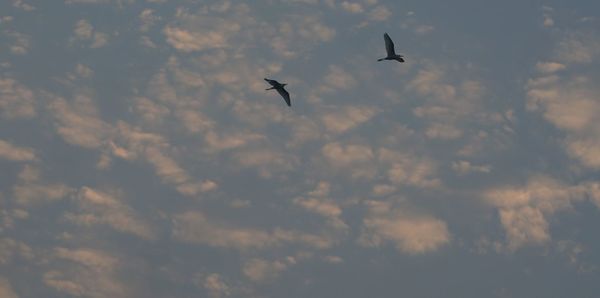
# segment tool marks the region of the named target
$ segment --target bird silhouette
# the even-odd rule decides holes
[[[271,80],[266,78],[263,79],[273,87],[265,89],[266,90],[270,90],[275,89],[283,98],[287,104],[287,105],[291,107],[291,102],[289,93],[283,88],[288,84],[282,84],[275,80]]]
[[[386,32],[384,35],[384,37],[387,55],[387,57],[378,59],[377,61],[390,60],[395,60],[399,62],[405,62],[404,58],[403,60],[403,55],[396,54],[394,48],[394,44],[390,37]]]

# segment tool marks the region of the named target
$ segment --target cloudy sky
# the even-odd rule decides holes
[[[8,0],[0,2],[0,297],[580,297],[596,297],[600,291],[600,84],[600,1],[508,1],[276,0]],[[385,55],[382,34],[388,32],[408,62],[375,61]],[[291,109],[263,80],[264,76],[287,83],[293,100]]]

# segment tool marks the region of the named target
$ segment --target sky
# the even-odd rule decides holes
[[[0,297],[582,297],[597,297],[600,289],[600,89],[600,1],[491,1],[283,0],[56,0],[0,0]],[[407,62],[376,61],[386,55],[382,36],[387,31]],[[264,80],[265,76],[286,83],[292,102],[291,109]]]

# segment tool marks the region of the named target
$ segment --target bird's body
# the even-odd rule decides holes
[[[386,32],[384,35],[384,37],[387,55],[386,57],[378,59],[378,61],[389,60],[395,60],[399,62],[404,62],[403,55],[396,54],[394,47],[394,44],[390,37]]]
[[[272,87],[271,88],[267,88],[266,90],[270,90],[275,89],[283,98],[288,106],[291,106],[291,102],[289,93],[283,88],[288,84],[282,84],[275,80],[271,80],[266,78],[264,78],[265,81],[269,83]]]

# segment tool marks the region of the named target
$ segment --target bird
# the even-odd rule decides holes
[[[405,56],[397,54],[396,55],[394,48],[394,44],[390,37],[388,33],[384,33],[384,37],[387,55],[387,57],[378,59],[377,61],[390,60],[395,60],[399,62],[404,62],[406,61],[402,58]]]
[[[275,89],[283,98],[288,106],[291,107],[291,102],[289,93],[283,88],[288,84],[283,83],[283,84],[278,82],[278,81],[265,78],[263,79],[273,87],[265,89],[266,90],[270,90]]]

